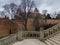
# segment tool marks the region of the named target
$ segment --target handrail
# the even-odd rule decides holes
[[[4,38],[0,39],[0,45],[9,45],[11,43],[16,42],[16,35],[15,34],[11,34],[11,35]]]
[[[18,33],[18,37],[19,39],[23,38],[21,39],[27,38],[36,38],[36,37],[39,38],[37,37],[40,33],[40,31],[21,31],[19,32]],[[33,36],[35,35],[35,37]],[[40,37],[40,36],[39,35],[39,37]]]
[[[60,23],[48,29],[44,30],[44,37],[45,39],[53,36],[59,32],[60,32],[60,30],[58,30],[58,26],[60,28],[59,24],[60,26]]]

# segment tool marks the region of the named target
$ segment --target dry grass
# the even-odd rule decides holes
[[[47,22],[47,24],[56,24],[60,23],[60,20],[58,20],[48,19]]]

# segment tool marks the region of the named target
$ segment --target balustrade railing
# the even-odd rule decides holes
[[[36,38],[41,40],[46,39],[55,35],[60,32],[60,24],[58,24],[46,30],[41,29],[40,31],[18,31],[18,33],[14,34],[12,34],[4,38],[0,39],[0,45],[8,45],[13,43],[19,40],[25,39],[28,38]]]
[[[40,31],[22,31],[18,32],[18,38],[21,39],[32,38],[39,38],[40,36]]]
[[[16,35],[14,34],[11,35],[4,38],[0,39],[0,45],[8,45],[13,43],[17,41],[16,39]]]
[[[60,23],[46,30],[44,30],[44,38],[46,39],[53,36],[58,33],[60,32]]]

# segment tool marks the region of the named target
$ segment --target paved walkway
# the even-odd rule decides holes
[[[37,39],[26,39],[20,42],[16,42],[16,43],[12,45],[60,45],[60,33],[56,35],[55,36],[48,39],[43,42],[38,40],[39,39],[35,40]]]

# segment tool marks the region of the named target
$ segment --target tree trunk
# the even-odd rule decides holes
[[[47,23],[46,14],[44,14],[45,18],[45,25],[47,25]]]
[[[27,24],[25,24],[25,30],[27,30]]]
[[[25,21],[25,25],[24,26],[26,31],[27,29],[27,18]]]

